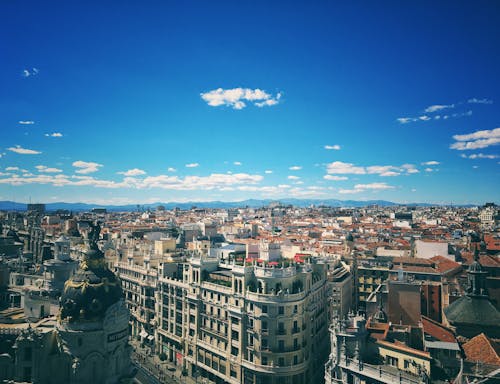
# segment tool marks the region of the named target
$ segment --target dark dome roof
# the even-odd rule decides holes
[[[451,325],[456,326],[460,324],[466,325],[470,325],[478,327],[483,326],[498,326],[500,323],[500,313],[489,300],[487,297],[479,297],[466,295],[460,298],[448,306],[444,311],[447,319]]]
[[[98,249],[92,248],[86,254],[84,259],[81,263],[79,269],[65,284],[64,290],[61,297],[61,305],[60,316],[61,320],[67,319],[71,322],[78,321],[93,321],[103,319],[108,308],[117,302],[122,298],[122,291],[120,282],[116,275],[106,267],[103,253]]]

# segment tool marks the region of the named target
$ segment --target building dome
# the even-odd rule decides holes
[[[61,306],[60,313],[60,319],[71,322],[80,321],[97,321],[103,319],[108,308],[119,301],[122,297],[122,291],[120,281],[112,271],[107,268],[104,258],[104,254],[100,251],[96,244],[95,233],[89,236],[90,244],[90,248],[87,252],[76,273],[65,283],[63,292],[60,301]]]

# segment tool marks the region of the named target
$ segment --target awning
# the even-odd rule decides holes
[[[147,332],[144,330],[143,329],[139,335],[140,337],[145,338],[148,336]]]

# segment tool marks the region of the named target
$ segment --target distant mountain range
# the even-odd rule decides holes
[[[249,207],[256,208],[266,206],[273,202],[279,201],[281,204],[301,207],[305,207],[313,205],[317,206],[342,207],[363,207],[371,205],[386,206],[404,205],[398,203],[382,200],[371,200],[365,201],[347,200],[327,199],[323,200],[317,199],[294,199],[281,199],[277,200],[265,199],[260,200],[256,199],[251,199],[235,202],[212,201],[208,202],[187,202],[179,203],[175,202],[140,204],[141,209],[156,209],[157,206],[163,206],[167,209],[179,208],[180,209],[191,209],[192,207],[203,208],[234,208]],[[89,211],[94,208],[105,208],[109,211],[137,211],[137,204],[121,205],[107,205],[80,203],[74,203],[57,202],[46,204],[46,211],[67,210],[76,212]],[[27,204],[10,201],[0,201],[0,210],[13,210],[22,211],[26,210]],[[406,206],[432,206],[436,204],[418,203],[403,204]]]

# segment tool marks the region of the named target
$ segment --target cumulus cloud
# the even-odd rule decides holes
[[[472,98],[467,100],[467,103],[472,104],[492,104],[493,102],[492,100],[484,98],[482,99]]]
[[[440,104],[442,105],[438,104],[436,105],[432,105],[428,107],[424,110],[424,112],[429,113],[433,113],[441,110],[446,109],[454,108],[456,106],[453,104],[446,105]]]
[[[79,169],[74,172],[81,174],[85,174],[97,172],[103,165],[95,162],[87,162],[79,160],[72,163],[72,165],[75,167]]]
[[[282,94],[280,93],[273,95],[261,89],[239,88],[227,89],[220,88],[200,94],[201,98],[210,106],[214,107],[223,106],[228,106],[238,110],[246,107],[248,102],[253,104],[258,107],[272,106],[278,104]]]
[[[20,170],[19,167],[15,166],[8,166],[10,167],[6,167],[5,170],[8,171],[18,171]]]
[[[339,181],[348,180],[348,177],[344,176],[342,176],[330,175],[328,174],[323,176],[324,179],[334,181]]]
[[[185,167],[190,168],[194,168],[199,166],[199,163],[189,163],[185,165]]]
[[[496,145],[500,144],[500,128],[496,128],[491,130],[484,130],[478,131],[468,134],[458,135],[454,135],[453,138],[456,141],[450,145],[450,149],[463,150],[471,150],[485,148]]]
[[[330,174],[365,174],[366,172],[365,168],[363,167],[355,166],[355,165],[351,163],[347,163],[339,161],[336,161],[331,163],[327,164],[327,173]]]
[[[463,158],[474,159],[496,159],[500,157],[500,156],[499,156],[495,154],[488,154],[478,153],[476,154],[469,154],[471,155],[461,154],[462,159]]]
[[[385,183],[370,183],[368,184],[356,184],[353,189],[341,189],[340,188],[339,193],[344,194],[352,194],[359,193],[371,190],[371,191],[375,191],[386,190],[396,188],[393,186],[389,185]]]
[[[274,172],[271,170],[265,170],[264,173],[267,174],[271,174]]]
[[[34,68],[28,68],[23,70],[22,73],[22,77],[28,78],[26,77],[34,76],[38,75],[39,71],[37,68],[33,67]]]
[[[339,161],[335,161],[326,165],[327,174],[331,175],[338,174],[355,174],[359,175],[368,174],[376,174],[383,177],[390,177],[399,176],[402,174],[411,174],[419,172],[413,164],[404,164],[400,166],[389,165],[379,166],[381,165],[367,166],[358,166],[351,163],[347,163]]]
[[[31,120],[22,120],[18,121],[19,124],[24,125],[30,125],[35,124],[35,122]]]
[[[45,136],[48,137],[63,137],[63,134],[59,132],[54,132],[52,133],[46,133]]]
[[[303,169],[302,168],[302,166],[295,166],[297,165],[289,167],[289,170],[295,171]]]
[[[340,150],[341,148],[341,146],[336,144],[334,145],[326,145],[325,144],[324,149],[329,150]]]
[[[292,175],[289,175],[287,178],[290,180],[299,180],[300,178],[300,177]]]
[[[43,152],[30,149],[27,149],[22,147],[18,145],[14,146],[16,147],[10,147],[6,149],[13,152],[14,152],[18,154],[29,155],[41,154]]]
[[[242,162],[236,161],[232,163],[236,166],[240,166],[243,164],[241,163]]]
[[[134,168],[126,171],[118,172],[118,174],[121,174],[125,176],[137,176],[146,174],[147,173],[143,170],[136,168]]]
[[[38,165],[34,167],[40,172],[45,173],[61,173],[62,171],[62,170],[57,168],[49,167],[42,165]]]
[[[167,171],[170,172],[176,172],[177,170],[177,169],[172,167],[168,167]]]
[[[421,163],[423,165],[431,166],[435,165],[439,165],[441,163],[437,161],[432,160],[434,161],[429,161]]]

